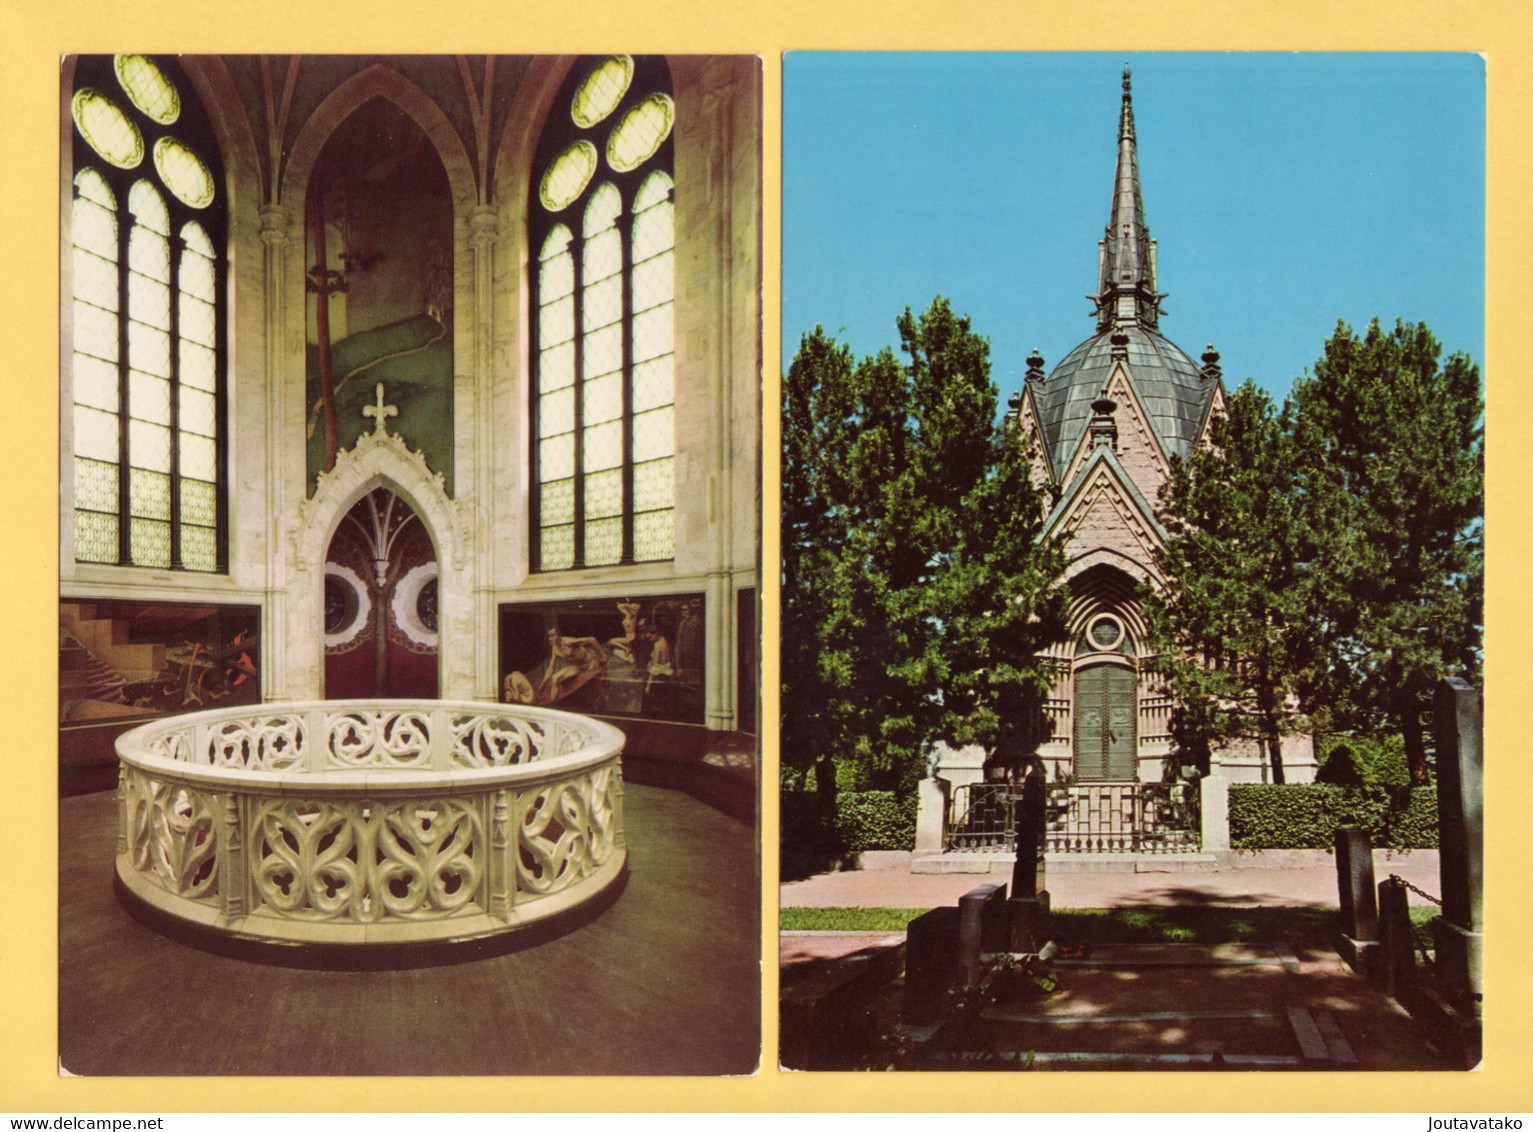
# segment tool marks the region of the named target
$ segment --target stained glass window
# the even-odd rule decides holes
[[[551,211],[559,211],[578,198],[588,185],[595,171],[598,159],[596,147],[590,141],[580,140],[571,144],[547,169],[539,189],[539,197],[544,207]]]
[[[607,60],[590,72],[577,89],[571,105],[571,118],[578,127],[588,128],[604,120],[616,107],[626,93],[632,81],[634,66],[632,58],[625,55],[618,55]]]
[[[539,252],[536,276],[536,370],[534,386],[533,535],[535,569],[555,570],[674,558],[674,250],[670,135],[674,117],[668,70],[660,58],[617,56],[577,63],[566,83],[568,116],[556,114],[545,130],[534,171],[538,200],[529,223]]]
[[[666,94],[653,94],[629,110],[613,130],[606,147],[608,162],[616,171],[625,172],[636,169],[651,157],[668,136],[674,121],[674,104]]]
[[[154,163],[162,181],[179,199],[191,207],[200,209],[208,206],[214,199],[215,189],[211,172],[205,162],[193,151],[174,137],[162,137],[156,143],[154,149]]]
[[[85,87],[75,93],[72,104],[73,116],[79,133],[100,158],[119,168],[132,169],[142,161],[144,150],[143,136],[136,125],[119,106],[99,91]]]
[[[157,123],[167,125],[176,121],[180,112],[180,99],[176,87],[151,59],[142,55],[119,55],[114,57],[113,68],[123,89],[135,106],[143,113]]]
[[[73,102],[75,193],[70,215],[72,238],[75,558],[85,562],[216,572],[224,568],[225,493],[223,468],[223,332],[220,297],[225,214],[217,193],[217,151],[206,116],[195,102],[182,102],[183,81],[175,64],[137,56],[91,56],[78,58]]]

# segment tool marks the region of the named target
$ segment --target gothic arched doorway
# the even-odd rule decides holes
[[[1138,779],[1138,682],[1133,660],[1133,647],[1125,624],[1115,615],[1103,612],[1091,620],[1077,648],[1077,666],[1074,676],[1074,727],[1073,744],[1075,775],[1081,781],[1127,782]]]
[[[438,696],[438,570],[435,550],[425,525],[406,501],[384,487],[365,494],[346,514],[333,535],[326,558],[324,601],[325,664],[324,691],[325,698],[434,698]]]
[[[1136,778],[1137,714],[1137,681],[1132,669],[1112,664],[1099,664],[1076,671],[1074,750],[1077,779],[1084,781],[1131,781]]]

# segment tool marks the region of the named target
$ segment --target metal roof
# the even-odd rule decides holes
[[[1040,428],[1055,473],[1061,475],[1086,430],[1092,415],[1091,402],[1101,396],[1112,370],[1112,335],[1127,335],[1126,366],[1135,393],[1168,454],[1187,456],[1192,451],[1218,381],[1202,377],[1199,365],[1176,345],[1156,332],[1130,324],[1093,336],[1068,353],[1045,379],[1032,385]]]

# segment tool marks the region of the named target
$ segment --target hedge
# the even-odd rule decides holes
[[[1437,848],[1438,842],[1436,794],[1433,787],[1343,786],[1319,783],[1284,785],[1236,784],[1229,788],[1229,822],[1231,846],[1238,849],[1334,849],[1334,833],[1340,825],[1357,825],[1367,832],[1375,847],[1396,849]]]
[[[914,847],[916,816],[916,807],[914,798],[901,802],[893,791],[874,790],[868,791],[838,793],[836,801],[835,828],[844,851],[853,852],[881,849],[909,850]]]

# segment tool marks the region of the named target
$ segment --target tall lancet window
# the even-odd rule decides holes
[[[217,572],[226,569],[226,496],[222,457],[224,430],[224,320],[222,315],[225,221],[217,154],[208,122],[173,62],[132,55],[82,57],[78,62],[71,107],[74,124],[74,196],[70,215],[72,239],[75,559],[84,562]]]
[[[537,255],[535,265],[532,500],[533,567],[548,570],[667,560],[674,556],[674,243],[671,133],[675,115],[667,66],[661,59],[619,56],[577,62],[549,118],[534,167],[531,236]]]

